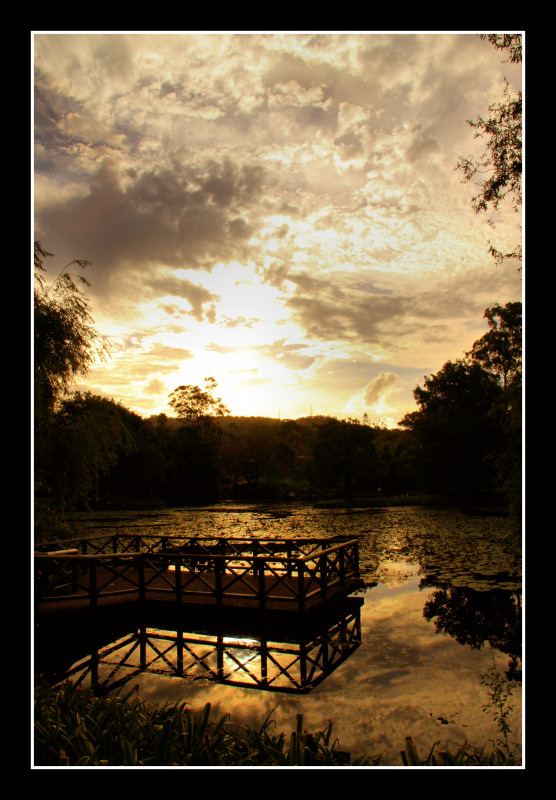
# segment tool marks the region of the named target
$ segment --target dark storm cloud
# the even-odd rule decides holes
[[[122,176],[111,160],[105,160],[91,180],[88,194],[42,208],[36,214],[36,224],[42,238],[54,248],[59,241],[68,252],[77,253],[95,264],[94,292],[101,293],[106,289],[109,276],[120,267],[131,267],[137,272],[156,265],[185,268],[208,268],[217,260],[245,256],[245,242],[253,230],[250,221],[245,217],[261,192],[262,170],[249,166],[239,167],[228,160],[221,163],[210,161],[202,170],[180,165],[172,169],[151,169],[139,174],[131,170]]]

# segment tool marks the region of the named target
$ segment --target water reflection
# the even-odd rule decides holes
[[[490,698],[479,677],[493,662],[512,679],[520,674],[521,650],[521,562],[518,543],[513,543],[506,518],[471,516],[453,509],[405,507],[353,512],[320,510],[301,506],[288,506],[289,515],[271,514],[267,508],[170,509],[155,521],[135,515],[125,527],[128,532],[144,533],[146,526],[164,524],[164,532],[245,537],[329,537],[340,535],[359,539],[361,575],[367,587],[361,614],[361,644],[324,679],[309,692],[252,691],[254,687],[214,681],[203,667],[177,678],[161,656],[153,665],[161,670],[128,680],[123,696],[136,681],[140,697],[158,704],[186,699],[195,710],[211,702],[216,721],[219,714],[230,713],[233,719],[258,727],[273,711],[277,732],[295,729],[296,713],[303,713],[308,729],[323,729],[331,718],[343,748],[354,754],[383,752],[383,765],[399,766],[406,735],[411,735],[420,750],[427,753],[435,740],[452,749],[466,741],[478,746],[499,736],[495,722],[482,708]],[[62,680],[68,667],[91,656],[92,650],[76,640],[80,624],[68,622],[53,636],[58,655],[50,661],[54,679]],[[119,620],[104,631],[98,641],[99,652],[109,643],[116,644],[137,630],[134,621]],[[515,745],[521,742],[521,694],[518,686],[512,699],[513,712],[508,719]],[[223,629],[222,633],[260,642],[260,631]],[[234,654],[250,670],[247,658],[255,652],[243,646]],[[147,621],[158,630],[170,630],[175,637],[179,628],[156,620]],[[286,634],[280,641],[292,645]],[[34,651],[42,649],[38,638]],[[159,651],[166,654],[161,641]]]
[[[202,620],[197,619],[194,631],[188,619],[152,609],[139,616],[129,618],[124,632],[125,622],[115,626],[104,619],[91,620],[79,643],[74,640],[72,652],[60,647],[47,627],[41,628],[41,662],[36,665],[43,674],[48,673],[52,682],[70,678],[76,684],[91,686],[97,696],[116,693],[142,674],[181,678],[191,682],[212,682],[231,686],[292,694],[306,694],[320,684],[361,646],[361,607],[364,601],[359,597],[350,597],[327,612],[325,616],[304,619],[296,625],[277,623],[264,617],[242,624],[239,618],[225,620],[208,615]],[[77,649],[88,654],[75,659]]]
[[[481,649],[486,642],[510,658],[506,676],[508,680],[521,681],[522,614],[521,601],[521,592],[496,588],[484,591],[471,588],[446,585],[439,587],[425,577],[420,581],[420,589],[433,587],[434,591],[425,604],[423,611],[425,619],[434,621],[437,633],[445,633],[451,635],[460,645],[467,645],[474,649]]]

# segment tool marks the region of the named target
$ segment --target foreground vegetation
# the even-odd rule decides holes
[[[121,697],[95,697],[92,691],[68,683],[55,687],[37,686],[35,690],[35,733],[34,766],[213,766],[381,766],[381,755],[352,755],[341,750],[337,739],[332,739],[332,722],[323,731],[309,732],[303,728],[303,715],[297,715],[296,730],[289,735],[272,733],[270,715],[259,729],[231,722],[226,714],[215,723],[210,721],[211,707],[208,703],[200,714],[194,715],[184,702],[151,708],[139,698]],[[436,741],[424,759],[418,752],[411,738],[407,737],[404,750],[400,751],[400,765],[413,766],[518,766],[521,762],[504,743],[476,748],[466,745],[454,752],[439,749]]]

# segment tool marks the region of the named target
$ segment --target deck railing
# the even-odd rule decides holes
[[[113,534],[113,535],[48,544],[35,553],[35,603],[76,600],[94,607],[110,598],[167,599],[183,602],[210,602],[218,607],[236,602],[253,605],[263,609],[270,605],[290,606],[302,611],[315,602],[325,600],[335,594],[348,594],[356,589],[359,581],[358,539],[346,539],[234,539],[228,538]]]

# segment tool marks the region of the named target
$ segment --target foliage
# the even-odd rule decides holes
[[[224,428],[221,451],[224,469],[229,483],[233,486],[235,496],[248,493],[256,497],[261,496],[270,497],[272,493],[279,494],[280,488],[293,478],[295,463],[295,450],[288,438],[288,430],[277,420],[256,417],[240,420],[235,420]]]
[[[406,745],[404,750],[399,752],[404,766],[446,766],[450,767],[481,766],[518,766],[521,762],[517,757],[509,756],[498,748],[485,746],[481,748],[475,748],[466,743],[459,747],[455,754],[448,750],[436,750],[439,741],[435,742],[427,755],[423,760],[411,737],[406,737]]]
[[[517,522],[520,517],[521,479],[521,422],[522,350],[522,303],[510,302],[503,307],[498,304],[484,311],[490,330],[476,341],[465,358],[447,362],[437,374],[425,378],[424,387],[417,386],[413,393],[420,410],[406,415],[398,424],[413,432],[415,463],[419,465],[422,489],[467,492],[500,487],[504,489]]]
[[[434,590],[425,604],[423,610],[423,618],[429,621],[433,621],[437,631],[449,634],[459,643],[478,650],[487,642],[494,648],[510,656],[507,676],[517,679],[521,677],[522,628],[522,616],[521,595],[520,591],[509,591],[497,587],[488,591],[483,591],[466,586],[453,586],[437,587],[438,577],[431,582],[422,579],[420,587],[433,586]]]
[[[376,489],[376,469],[374,447],[374,430],[366,425],[360,425],[355,419],[341,420],[328,418],[318,425],[314,449],[314,464],[318,485],[328,489],[339,489],[345,498],[351,500],[356,485],[368,492]]]
[[[424,488],[433,488],[439,491],[450,491],[464,494],[478,491],[492,487],[495,475],[492,463],[492,454],[498,452],[501,445],[501,425],[490,413],[501,391],[494,378],[478,364],[459,359],[454,362],[447,362],[436,375],[425,377],[424,387],[417,386],[413,394],[420,409],[405,416],[399,424],[413,431]]]
[[[84,268],[91,262],[76,259],[65,267],[48,287],[44,279],[45,268],[44,259],[53,255],[42,248],[40,242],[35,242],[34,249],[35,284],[34,293],[34,358],[35,412],[39,422],[44,414],[53,410],[57,400],[68,392],[69,386],[77,374],[86,374],[91,363],[97,358],[104,358],[107,353],[107,339],[97,333],[92,323],[89,302],[77,285],[76,280],[88,286],[88,281],[81,275],[76,275],[66,271],[74,265]]]
[[[467,355],[491,374],[495,376],[502,388],[499,400],[492,410],[492,414],[499,422],[503,431],[503,442],[493,461],[496,468],[500,485],[504,488],[510,503],[510,509],[517,529],[521,524],[522,470],[522,302],[511,302],[502,307],[498,305],[484,311],[490,330],[474,344],[472,349]]]
[[[288,735],[271,733],[271,713],[259,729],[229,722],[228,715],[223,715],[215,722],[211,722],[211,704],[206,704],[201,713],[193,714],[185,702],[156,707],[148,706],[139,698],[130,699],[134,688],[124,697],[95,697],[92,691],[68,683],[51,688],[40,685],[34,689],[34,762],[36,766],[279,766],[380,766],[381,756],[360,755],[352,759],[348,753],[339,749],[338,739],[332,741],[332,721],[322,731],[308,732],[303,728],[303,715],[297,714],[295,730]],[[475,748],[465,743],[453,754],[449,749],[437,750],[439,742],[434,743],[426,758],[422,759],[411,737],[407,737],[404,751],[399,752],[403,766],[511,766],[520,764],[519,758],[496,747]]]
[[[48,432],[35,440],[35,500],[38,505],[47,505],[52,511],[61,512],[88,507],[90,502],[98,496],[100,478],[113,467],[121,456],[132,451],[135,446],[134,438],[129,426],[129,418],[135,416],[121,405],[106,398],[76,392],[73,396],[62,399],[56,412],[51,414]]]
[[[166,500],[172,504],[192,504],[214,500],[219,494],[219,460],[215,440],[204,435],[201,429],[196,426],[183,425],[168,438],[165,450],[165,460],[164,495]]]
[[[509,758],[513,758],[513,752],[510,746],[508,736],[511,731],[508,718],[513,708],[508,702],[512,695],[515,684],[499,673],[494,662],[481,676],[481,684],[488,687],[489,693],[489,701],[482,708],[484,713],[488,713],[493,715],[501,735],[498,744],[502,746]]]
[[[484,317],[488,322],[490,330],[478,340],[474,344],[472,349],[467,355],[480,364],[486,370],[497,376],[502,381],[503,389],[507,388],[510,382],[521,384],[522,360],[522,302],[509,302],[503,308],[498,304],[491,308],[485,310]]]
[[[221,417],[230,413],[220,398],[214,397],[214,392],[217,386],[215,379],[208,376],[205,380],[205,391],[201,390],[199,386],[181,385],[169,395],[169,403],[179,418],[194,423],[199,427],[211,416]]]
[[[506,81],[503,101],[489,105],[489,118],[478,117],[476,121],[468,120],[468,124],[474,129],[474,138],[484,139],[486,149],[478,160],[463,156],[459,158],[456,169],[462,170],[464,183],[472,181],[478,176],[482,176],[478,182],[479,192],[471,201],[475,212],[498,211],[501,203],[506,197],[512,201],[514,211],[518,211],[522,203],[522,92],[512,95]],[[522,60],[521,34],[484,34],[480,38],[487,38],[498,49],[509,50],[511,62],[518,63]],[[501,262],[505,258],[521,259],[522,255],[521,243],[510,253],[502,253],[490,243],[490,251],[496,260]]]
[[[487,39],[496,49],[503,50],[509,50],[510,56],[510,61],[513,63],[518,63],[522,61],[522,34],[479,34],[481,39]]]
[[[166,704],[161,708],[148,707],[140,698],[130,699],[131,692],[125,697],[96,698],[91,690],[83,690],[69,683],[51,689],[41,686],[35,688],[35,765],[40,766],[74,765],[86,766],[329,766],[349,764],[349,754],[339,751],[337,741],[331,742],[332,723],[323,731],[312,733],[303,730],[303,715],[297,715],[297,726],[288,739],[285,734],[273,735],[270,731],[270,714],[260,729],[226,723],[228,715],[224,715],[216,722],[210,722],[211,704],[206,704],[201,714],[195,714],[183,704]],[[373,761],[360,756],[353,764],[366,765]]]

